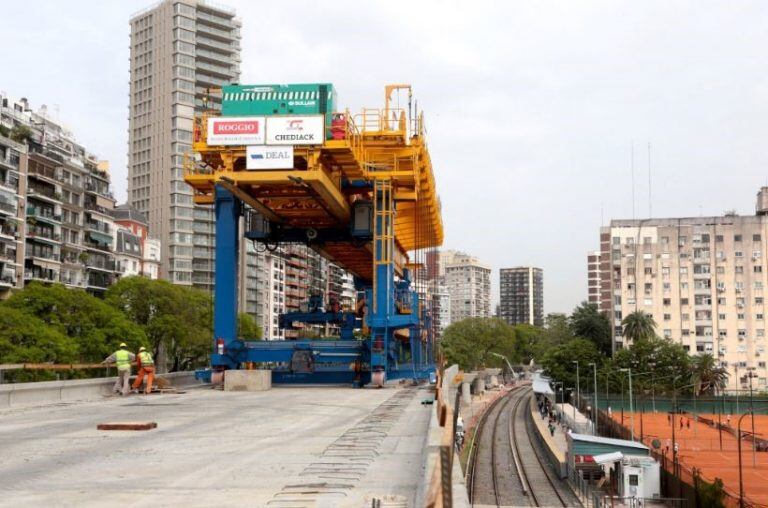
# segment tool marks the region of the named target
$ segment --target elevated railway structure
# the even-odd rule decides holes
[[[410,85],[387,85],[383,109],[365,109],[354,115],[347,111],[336,111],[336,92],[331,84],[298,85],[234,85],[222,87],[222,114],[207,113],[196,119],[193,149],[195,155],[185,162],[185,180],[194,190],[194,203],[216,207],[216,239],[214,345],[211,360],[214,379],[225,370],[253,364],[269,365],[275,382],[352,382],[359,384],[406,377],[425,378],[433,371],[434,342],[430,309],[414,289],[414,275],[425,250],[439,246],[443,240],[443,226],[435,179],[426,139],[423,114],[412,108]],[[354,275],[359,297],[355,309],[328,309],[320,301],[309,306],[313,311],[288,313],[280,321],[286,325],[299,322],[332,323],[341,327],[339,340],[240,341],[236,333],[238,252],[243,238],[255,241],[272,251],[287,243],[302,242]],[[407,92],[408,108],[392,107],[392,95]]]
[[[472,460],[469,466],[468,486],[471,503],[476,506],[558,506],[569,507],[582,505],[564,482],[556,478],[539,447],[541,446],[534,436],[536,431],[530,418],[531,391],[529,387],[519,387],[497,401],[488,411],[479,425],[477,433],[473,441]]]

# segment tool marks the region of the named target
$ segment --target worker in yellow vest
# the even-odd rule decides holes
[[[129,352],[125,343],[121,343],[118,350],[104,360],[102,363],[115,363],[118,371],[118,376],[114,386],[113,387],[113,392],[120,393],[124,396],[128,394],[129,390],[129,380],[131,373],[131,364],[135,359],[136,357],[133,353]]]
[[[139,348],[137,365],[138,371],[136,379],[133,384],[132,388],[136,390],[140,389],[143,380],[145,375],[147,376],[147,383],[145,391],[145,395],[151,393],[155,373],[153,357],[146,349],[144,346]]]

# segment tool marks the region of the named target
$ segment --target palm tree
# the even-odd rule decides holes
[[[644,339],[649,339],[654,337],[656,324],[651,315],[647,314],[642,311],[636,311],[626,316],[622,322],[623,329],[622,333],[623,337],[633,342]]]
[[[717,365],[714,357],[710,354],[703,354],[692,357],[691,362],[691,377],[696,395],[705,394],[713,394],[725,388],[728,378],[728,374],[726,369]]]

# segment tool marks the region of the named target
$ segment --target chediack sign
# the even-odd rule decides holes
[[[246,170],[279,169],[290,169],[294,167],[294,161],[293,146],[274,146],[261,145],[257,146],[246,146]]]
[[[217,118],[209,118],[208,123],[207,144],[216,146],[245,145],[257,145],[264,144],[265,138],[265,117],[219,117]]]
[[[311,116],[278,116],[266,118],[266,144],[271,145],[312,145],[323,144],[324,140],[324,119],[323,115],[315,115]]]

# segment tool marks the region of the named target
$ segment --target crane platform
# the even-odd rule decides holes
[[[442,244],[444,233],[433,168],[426,141],[423,115],[412,108],[410,85],[387,85],[383,109],[363,109],[359,114],[335,111],[336,93],[331,84],[302,84],[294,85],[232,85],[222,88],[221,112],[208,112],[195,119],[193,157],[186,157],[184,179],[193,189],[195,203],[216,207],[216,252],[213,368],[220,371],[252,363],[266,365],[273,370],[273,383],[291,380],[337,382],[345,378],[359,385],[404,377],[427,378],[434,370],[434,336],[428,299],[413,290],[412,254]],[[302,242],[353,275],[360,298],[353,314],[342,318],[360,329],[361,339],[316,345],[310,340],[272,341],[268,344],[247,343],[236,337],[237,281],[236,265],[240,241],[242,237],[262,243],[272,252],[282,244]],[[408,109],[391,106],[393,92],[408,91]],[[316,323],[322,315],[293,315],[291,323],[301,316]],[[292,365],[310,365],[309,372],[294,372]],[[238,225],[244,216],[244,231]]]

